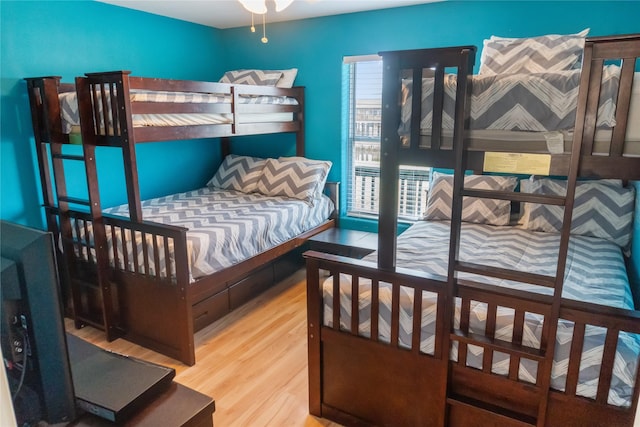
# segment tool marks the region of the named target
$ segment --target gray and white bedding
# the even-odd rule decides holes
[[[555,275],[559,234],[535,232],[512,226],[499,227],[481,224],[462,223],[460,259],[477,263],[550,275]],[[619,308],[633,309],[633,302],[622,253],[618,246],[603,239],[572,235],[567,262],[563,297]],[[448,221],[422,221],[415,224],[397,238],[397,266],[425,272],[437,279],[446,281],[450,229]],[[640,347],[640,336],[620,333],[609,400],[612,405],[630,406]],[[586,397],[595,397],[605,335],[603,330],[589,325],[586,331],[577,394]],[[558,328],[551,386],[558,390],[564,390],[573,329],[573,323],[561,319]],[[421,352],[433,355],[436,311],[436,294],[422,292]],[[401,300],[399,346],[411,348],[413,290],[401,286]],[[384,342],[390,342],[391,285],[380,281],[379,339]],[[359,284],[360,301],[359,308],[359,335],[370,337],[370,282],[361,278]],[[350,331],[351,305],[351,276],[341,275],[340,283],[341,329]],[[526,313],[523,344],[539,349],[542,326],[542,316]],[[513,330],[513,311],[502,307],[497,313],[496,338],[510,341]],[[472,332],[483,334],[486,317],[486,305],[479,303],[471,304],[470,327]],[[332,277],[323,282],[324,325],[332,327],[333,297]],[[535,382],[537,363],[522,359],[518,377],[523,381]],[[550,293],[551,289],[503,280],[484,278],[491,283],[536,292]],[[492,367],[494,373],[507,375],[509,367],[509,356],[495,352]],[[482,367],[482,348],[469,346],[467,354],[467,365],[475,367]],[[451,349],[451,360],[457,360],[457,345]],[[364,259],[376,262],[375,251]],[[455,323],[459,323],[460,309],[457,305]],[[462,272],[459,278],[466,278]]]
[[[470,130],[499,130],[543,132],[569,130],[574,128],[578,92],[581,70],[577,70],[524,74],[488,74],[472,76],[472,97],[470,103]],[[615,124],[615,109],[620,67],[613,65],[606,65],[603,71],[603,80],[597,127],[602,128],[612,128]],[[424,132],[429,132],[432,126],[432,114],[434,78],[422,78],[422,96],[420,129]],[[456,75],[446,74],[444,79],[445,89],[442,129],[452,129],[455,101]],[[402,116],[399,131],[400,135],[410,134],[412,80],[406,78],[402,83]],[[634,91],[635,98],[640,88]]]
[[[142,202],[143,219],[149,221],[187,228],[187,247],[191,281],[211,274],[238,263],[288,240],[324,222],[333,211],[333,204],[327,196],[315,199],[312,203],[282,196],[266,196],[259,193],[244,193],[237,191],[206,188],[153,199]],[[134,257],[132,246],[132,237],[128,231],[125,235],[128,259],[138,259],[141,266],[144,256],[141,245],[137,244],[137,252]],[[104,209],[105,213],[128,217],[128,205]],[[149,254],[150,275],[155,275],[153,255]],[[161,277],[166,277],[165,259],[160,259]],[[121,250],[123,241],[112,242],[108,232],[110,249],[114,242]],[[158,241],[159,251],[164,256],[163,242]],[[136,235],[136,241],[141,241],[142,235]],[[125,268],[133,272],[133,266],[129,265]],[[145,236],[152,246],[151,236]],[[121,269],[123,260],[119,257]]]
[[[181,126],[215,124],[227,124],[233,122],[233,114],[197,114],[132,114],[133,127],[152,126]],[[159,91],[130,90],[130,98],[132,102],[196,103],[230,104],[232,99],[231,95]],[[79,118],[76,91],[59,94],[63,132],[68,134],[75,131],[74,127],[79,125]],[[297,99],[280,96],[239,96],[239,103],[246,104],[298,105]],[[292,113],[267,113],[265,114],[242,114],[243,123],[252,123],[280,121],[292,121]]]

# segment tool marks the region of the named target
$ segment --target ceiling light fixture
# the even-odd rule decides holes
[[[254,14],[262,15],[263,31],[263,36],[261,39],[262,43],[267,43],[268,39],[266,36],[266,22],[267,4],[267,0],[238,0],[244,8],[252,14],[252,19],[250,28],[251,32],[255,32],[254,19]],[[284,10],[293,3],[294,0],[273,0],[275,4],[275,11],[280,12]]]

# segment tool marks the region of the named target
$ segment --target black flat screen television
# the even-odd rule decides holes
[[[52,234],[46,232],[0,220],[1,289],[2,299],[0,322],[2,352],[16,419],[19,426],[34,425],[42,421],[52,424],[73,421],[76,416],[75,398],[67,348]]]

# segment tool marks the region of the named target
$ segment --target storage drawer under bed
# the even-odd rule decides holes
[[[213,295],[193,305],[192,310],[194,325],[194,331],[197,331],[201,329],[227,314],[230,311],[229,306],[229,302],[228,289],[225,289],[220,292]]]

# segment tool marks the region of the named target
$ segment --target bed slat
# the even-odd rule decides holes
[[[333,311],[333,329],[339,332],[340,328],[340,314],[341,310],[340,299],[340,274],[333,274],[333,308],[332,313]]]
[[[485,336],[489,339],[495,339],[496,313],[497,309],[495,304],[491,302],[487,302],[487,311],[485,329]],[[483,354],[483,371],[490,373],[492,368],[493,356],[493,351],[489,351],[486,348]]]
[[[412,315],[413,324],[412,327],[412,352],[416,353],[416,354],[420,352],[421,331],[422,315],[422,297],[423,292],[417,289],[413,289],[414,295],[413,294],[414,300]]]
[[[573,336],[567,373],[566,385],[565,392],[573,397],[576,392],[579,375],[580,366],[584,340],[585,326],[583,323],[574,323]]]
[[[522,345],[523,332],[524,328],[524,323],[525,311],[521,309],[516,309],[514,312],[513,331],[512,336],[512,342],[516,345]],[[519,375],[520,357],[513,353],[510,357],[509,376],[508,374],[509,379],[514,381],[518,379]]]
[[[628,116],[631,98],[632,88],[636,62],[636,58],[625,58],[623,61],[620,74],[618,97],[616,104],[616,112],[615,116],[616,124],[613,131],[610,153],[608,153],[612,156],[618,157],[623,155]]]
[[[391,316],[391,334],[390,341],[392,346],[399,349],[399,332],[400,324],[399,320],[400,314],[400,285],[396,282],[392,282],[392,293]]]
[[[351,296],[352,294],[351,303],[351,333],[354,335],[358,335],[359,321],[359,298],[357,297],[359,294],[359,277],[355,275],[352,279],[352,283]]]
[[[617,349],[618,337],[618,331],[614,330],[608,329],[606,335],[600,373],[596,398],[597,403],[607,404],[612,378],[612,367],[614,366],[614,362]]]
[[[469,322],[470,308],[471,298],[462,298],[461,301],[460,324],[460,329],[464,335],[469,334]],[[463,341],[458,341],[458,363],[463,366],[466,366],[467,352],[467,343]]]
[[[371,311],[371,338],[374,342],[378,342],[379,338],[379,308],[380,304],[379,297],[379,287],[380,285],[378,280],[372,278],[372,288]]]

